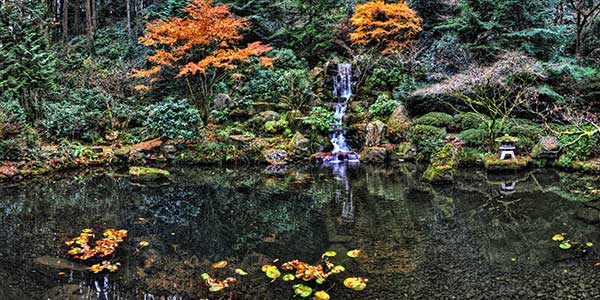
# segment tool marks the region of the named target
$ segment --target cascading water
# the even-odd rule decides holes
[[[334,78],[333,95],[339,99],[344,101],[336,103],[334,116],[335,118],[335,129],[331,136],[331,142],[333,145],[332,158],[328,163],[341,163],[340,156],[350,162],[358,162],[358,157],[347,144],[343,124],[343,119],[346,113],[349,101],[353,94],[352,91],[352,65],[348,63],[340,63],[337,67],[338,74]]]

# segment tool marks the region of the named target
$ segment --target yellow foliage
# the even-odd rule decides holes
[[[351,23],[356,27],[355,31],[350,34],[350,39],[353,45],[366,46],[372,45],[378,47],[384,53],[389,53],[395,50],[401,49],[411,44],[413,40],[422,30],[422,19],[403,1],[388,4],[381,0],[356,5],[356,11],[351,18]]]

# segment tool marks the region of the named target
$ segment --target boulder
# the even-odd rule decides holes
[[[114,151],[115,156],[124,161],[125,161],[129,160],[130,154],[131,152],[129,148],[121,148]]]
[[[290,146],[291,152],[292,150],[295,155],[305,155],[309,154],[309,152],[310,140],[308,139],[303,135],[299,132],[296,132],[291,141],[290,142]]]
[[[162,144],[160,148],[161,152],[165,158],[170,159],[171,159],[175,158],[175,155],[177,151],[177,149],[174,145],[166,144]]]
[[[286,151],[282,149],[268,149],[262,151],[263,156],[266,161],[271,164],[286,164],[288,159],[288,156]]]
[[[360,160],[363,162],[383,162],[387,159],[388,155],[388,150],[384,147],[364,147],[360,154]]]
[[[554,136],[543,136],[540,140],[534,147],[532,151],[532,157],[537,158],[552,158],[550,159],[556,158],[560,150],[560,144],[558,138]]]
[[[388,120],[387,127],[387,135],[392,142],[403,142],[407,140],[407,133],[411,123],[410,118],[408,112],[404,106],[400,104],[394,111]]]
[[[278,121],[280,120],[280,116],[277,112],[268,110],[270,111],[264,111],[258,114],[258,117],[262,120],[266,122],[269,121]]]
[[[432,183],[437,183],[454,182],[454,167],[456,164],[457,159],[457,155],[459,150],[453,143],[446,143],[444,147],[435,155],[427,169],[424,173],[422,179],[427,182]]]
[[[213,101],[213,109],[219,111],[226,109],[232,101],[229,95],[222,93],[215,95]]]
[[[382,121],[376,120],[376,121],[368,123],[365,128],[365,147],[376,147],[382,144],[385,136],[386,126]]]
[[[154,181],[166,179],[170,176],[170,172],[162,169],[145,167],[139,166],[133,166],[129,168],[129,175],[131,176],[131,180],[137,182]]]
[[[576,216],[579,220],[580,219],[589,224],[593,224],[600,223],[600,210],[599,210],[592,208],[580,208],[575,211]]]

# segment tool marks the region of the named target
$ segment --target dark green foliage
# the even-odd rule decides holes
[[[399,101],[393,99],[387,94],[381,94],[373,104],[369,107],[369,111],[370,111],[374,118],[386,121],[393,112],[399,105]]]
[[[254,102],[265,102],[278,103],[284,101],[300,107],[308,103],[312,95],[313,82],[309,75],[309,72],[305,61],[297,58],[291,50],[287,49],[273,49],[267,56],[274,58],[274,66],[269,68],[261,66],[256,59],[253,68],[253,73],[249,75],[249,78],[243,82],[237,90],[244,104],[250,105]]]
[[[437,127],[426,125],[414,125],[409,130],[408,138],[417,149],[417,151],[423,155],[425,159],[429,160],[432,156],[440,151],[444,145],[444,141],[446,134],[445,130]]]
[[[36,132],[27,125],[25,113],[17,101],[5,98],[0,96],[0,160],[18,160],[26,157],[38,146],[39,138]]]
[[[194,140],[199,137],[199,130],[202,123],[199,111],[190,104],[188,100],[177,100],[173,98],[166,98],[162,102],[148,107],[148,117],[144,123],[144,125],[149,131],[158,133],[163,139],[177,139]]]
[[[544,132],[543,128],[539,125],[531,121],[522,119],[510,119],[506,124],[504,132],[505,133],[519,138],[519,142],[516,144],[519,153],[529,153],[533,148],[540,140]]]
[[[112,118],[110,109],[114,100],[110,95],[103,93],[97,89],[80,89],[69,92],[66,98],[61,101],[48,103],[44,106],[45,118],[41,121],[41,125],[44,130],[45,135],[49,138],[57,139],[66,138],[80,139],[84,138],[88,141],[97,141],[91,137],[99,136],[97,133],[111,127]]]
[[[47,15],[44,6],[38,1],[27,0],[18,2],[14,1],[3,2],[0,6],[0,94],[18,100],[30,120],[39,118],[42,104],[57,88],[55,80],[57,74],[55,69],[56,59],[54,52],[49,49],[50,45],[45,30],[47,30],[46,26],[50,26],[42,16]]]
[[[427,125],[436,127],[441,128],[445,128],[453,126],[454,122],[454,118],[450,115],[445,113],[437,112],[432,112],[424,115],[414,120],[414,124],[419,125]]]
[[[326,132],[330,131],[333,127],[335,123],[335,119],[333,111],[331,109],[327,109],[323,107],[313,107],[310,114],[308,116],[304,121],[304,123],[310,126],[312,130]]]
[[[470,129],[475,129],[481,126],[483,122],[488,120],[482,120],[481,116],[475,113],[471,112],[467,112],[465,113],[460,113],[454,116],[454,123],[456,131],[462,131]]]
[[[459,133],[459,137],[467,146],[479,148],[483,148],[487,144],[488,136],[487,131],[482,129],[467,129]]]
[[[509,0],[502,1],[488,0],[462,0],[461,5],[461,12],[459,16],[451,18],[444,24],[437,27],[438,30],[448,30],[457,33],[461,40],[469,45],[471,49],[477,52],[483,57],[492,55],[496,52],[508,49],[519,50],[541,58],[548,59],[561,54],[565,49],[565,42],[564,38],[568,28],[564,25],[554,23],[556,6],[560,4],[558,0],[537,0],[531,1]]]

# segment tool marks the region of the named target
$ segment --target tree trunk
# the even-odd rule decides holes
[[[86,13],[86,27],[87,33],[88,51],[92,56],[94,53],[94,34],[92,9],[92,5],[94,0],[84,0],[85,2],[86,10],[85,15]]]
[[[126,1],[127,19],[127,28],[128,34],[130,38],[132,37],[132,33],[131,18],[131,0],[124,0]]]
[[[81,19],[81,0],[75,0],[75,12],[73,28],[73,34],[77,35],[81,33],[80,27]]]
[[[65,42],[68,42],[69,36],[68,23],[69,1],[67,0],[63,0],[62,13],[62,24],[63,38]]]

